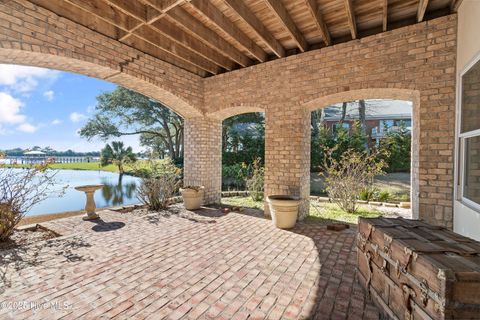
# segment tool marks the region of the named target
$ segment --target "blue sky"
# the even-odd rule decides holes
[[[65,150],[70,149],[81,152],[86,151],[98,151],[104,146],[105,142],[97,140],[89,142],[79,137],[77,132],[93,114],[96,103],[96,96],[102,92],[114,90],[116,86],[108,82],[76,74],[47,69],[24,66],[0,64],[0,149],[27,148],[37,145],[43,147],[49,146],[57,150]],[[133,147],[136,152],[142,150],[136,136],[118,139]]]

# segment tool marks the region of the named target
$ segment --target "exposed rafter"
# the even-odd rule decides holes
[[[208,28],[199,21],[193,17],[182,8],[178,7],[169,11],[166,18],[170,19],[182,27],[183,27],[184,31],[189,32],[192,36],[196,37],[205,44],[218,51],[244,67],[251,65],[252,61],[245,55],[210,29]]]
[[[236,41],[259,61],[264,62],[267,60],[267,56],[266,52],[253,41],[244,33],[237,27],[218,9],[214,6],[207,0],[192,0],[190,3],[198,12],[212,23],[222,30]]]
[[[382,12],[382,29],[384,32],[387,31],[388,27],[388,0],[381,0],[383,1]]]
[[[306,51],[308,48],[308,44],[302,33],[298,29],[287,10],[283,5],[280,0],[265,0],[267,4],[273,12],[281,22],[292,38],[298,47],[302,52]]]
[[[424,17],[429,1],[430,0],[420,0],[417,11],[417,22],[419,22],[423,21]]]
[[[190,49],[194,52],[206,59],[228,70],[232,70],[234,67],[234,63],[229,59],[219,53],[215,50],[205,44],[179,28],[169,21],[165,19],[162,19],[155,22],[150,25],[153,29],[159,33],[163,34],[171,40],[185,47]]]
[[[463,0],[452,0],[451,4],[450,5],[450,10],[453,12],[457,12]]]
[[[165,13],[174,8],[185,2],[187,0],[142,0],[147,3],[162,13]]]
[[[279,57],[285,57],[285,50],[283,47],[273,36],[266,28],[263,24],[250,10],[244,3],[243,1],[233,0],[224,0],[224,2],[240,16],[255,32],[272,51]]]
[[[352,0],[344,0],[345,9],[347,14],[349,28],[351,33],[352,39],[357,39],[357,32],[356,21],[353,7],[352,2]]]
[[[315,0],[306,0],[305,2],[309,11],[313,17],[317,26],[317,27],[322,35],[322,38],[326,45],[328,46],[332,44],[331,38],[326,24],[321,13],[320,8],[318,8],[317,1]]]

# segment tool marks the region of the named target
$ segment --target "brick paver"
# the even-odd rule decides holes
[[[1,255],[2,260],[0,284],[5,291],[1,294],[0,319],[164,319],[375,319],[379,317],[374,306],[366,299],[357,282],[355,268],[355,229],[338,232],[328,231],[323,225],[315,223],[301,223],[291,231],[277,230],[269,220],[248,214],[232,213],[222,215],[216,209],[207,209],[190,216],[152,214],[144,215],[106,211],[101,213],[102,223],[84,222],[77,216],[42,224],[64,236],[59,238]]]

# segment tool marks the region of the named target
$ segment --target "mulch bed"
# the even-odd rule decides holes
[[[37,226],[37,227],[31,230],[15,230],[9,241],[5,242],[0,242],[0,250],[6,250],[16,248],[16,247],[29,245],[37,242],[54,238],[58,236],[58,235],[51,231],[41,228]]]

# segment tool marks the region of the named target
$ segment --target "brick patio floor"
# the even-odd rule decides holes
[[[270,221],[250,214],[231,213],[223,215],[217,209],[205,209],[195,214],[181,217],[176,214],[154,214],[144,215],[107,211],[101,212],[102,222],[83,222],[78,216],[41,224],[63,235],[61,237],[3,254],[0,267],[1,304],[0,319],[110,319],[304,319],[378,319],[377,309],[366,299],[357,282],[355,268],[355,229],[338,232],[328,231],[325,226],[317,223],[300,223],[294,230],[285,231],[274,228]]]

